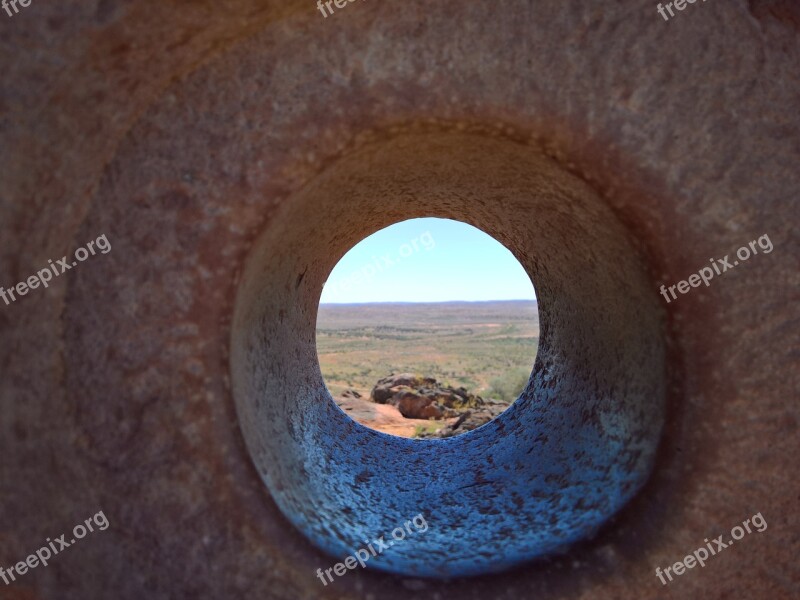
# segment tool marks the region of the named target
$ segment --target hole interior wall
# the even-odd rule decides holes
[[[626,232],[592,190],[531,147],[472,135],[408,135],[353,153],[309,183],[274,220],[253,249],[240,288],[233,328],[231,366],[240,422],[257,466],[283,512],[321,548],[339,555],[355,542],[435,505],[443,521],[420,542],[431,559],[422,564],[412,543],[382,562],[385,569],[436,576],[437,561],[464,574],[500,569],[521,561],[535,549],[552,552],[581,537],[619,507],[642,484],[650,465],[662,423],[663,353],[658,302]],[[501,416],[478,430],[447,440],[407,440],[375,432],[352,421],[333,402],[323,382],[316,356],[315,335],[316,314],[323,282],[341,256],[364,237],[398,221],[424,216],[451,218],[477,226],[509,248],[535,282],[542,326],[537,364],[532,381],[522,398]],[[533,490],[542,497],[563,497],[565,505],[589,502],[590,510],[556,508],[529,496]],[[502,479],[503,484],[466,491],[463,483],[472,481]],[[520,519],[537,526],[508,537],[497,532],[518,529]],[[491,560],[467,550],[470,546],[494,549]],[[463,540],[465,555],[453,556],[452,539]],[[475,507],[464,526],[463,501]],[[386,486],[405,491],[386,501]],[[507,505],[515,495],[525,499],[521,505]],[[515,481],[526,472],[533,478]]]

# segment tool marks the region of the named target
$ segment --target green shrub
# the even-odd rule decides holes
[[[531,373],[529,369],[523,368],[518,368],[507,371],[503,376],[493,379],[490,383],[489,393],[490,397],[510,403],[517,399],[527,384]]]

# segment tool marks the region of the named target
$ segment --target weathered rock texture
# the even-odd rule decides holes
[[[546,0],[538,2],[359,2],[324,20],[310,2],[35,2],[11,19],[0,12],[0,285],[10,286],[104,232],[114,248],[0,311],[0,565],[9,566],[102,508],[112,524],[0,591],[3,598],[422,598],[426,599],[577,598],[789,598],[798,597],[798,355],[796,214],[800,192],[800,11],[792,1],[760,0],[695,4],[666,24],[649,3]],[[283,517],[251,463],[230,389],[228,348],[239,275],[258,234],[274,229],[307,185],[319,186],[334,166],[405,144],[411,169],[415,135],[433,135],[444,145],[456,133],[473,136],[493,185],[520,174],[497,154],[509,145],[539,151],[601,198],[646,267],[654,308],[660,283],[672,284],[767,232],[776,251],[754,259],[668,305],[666,427],[653,473],[646,487],[595,538],[552,560],[468,580],[422,582],[376,572],[353,572],[324,588],[313,572],[334,564]],[[317,229],[302,240],[305,256],[324,255],[326,263],[377,225],[423,213],[425,198],[410,193],[408,176],[376,213],[355,214],[337,242],[325,247]],[[770,525],[663,589],[654,574],[760,510]],[[276,294],[297,294],[300,304],[273,319],[313,324],[313,285],[323,274],[311,263],[308,274],[290,273]],[[428,145],[415,157],[437,175],[438,214],[450,214],[465,198],[451,194],[459,168]],[[481,200],[496,216],[495,236],[522,239],[532,231],[503,192],[484,188]],[[618,273],[619,261],[587,255],[563,283],[576,290],[585,272]],[[584,239],[555,203],[551,224],[567,255]],[[579,321],[634,333],[634,323],[614,321],[598,302],[573,314]],[[558,304],[560,283],[553,278],[550,296],[564,323],[574,307]],[[350,188],[368,191],[367,171],[353,171]],[[322,212],[334,215],[345,198],[320,199]],[[554,320],[542,311],[543,341]],[[274,378],[299,376],[275,369]],[[299,249],[283,248],[288,261]]]
[[[344,556],[376,532],[387,532],[419,512],[430,515],[430,530],[384,552],[373,566],[414,576],[449,577],[497,572],[540,556],[563,552],[570,544],[590,536],[640,489],[650,471],[663,424],[665,387],[663,309],[630,236],[599,196],[587,185],[533,146],[498,137],[446,131],[400,134],[353,151],[293,195],[254,245],[242,275],[232,327],[231,352],[232,388],[246,442],[261,475],[282,512],[317,545],[335,556]],[[360,239],[396,221],[400,208],[407,217],[435,216],[466,221],[485,230],[508,248],[537,283],[541,336],[532,378],[521,399],[495,421],[469,435],[440,440],[411,440],[388,436],[355,424],[332,401],[322,380],[314,343],[316,309],[324,282],[338,259]],[[615,264],[613,269],[585,268],[597,264]]]

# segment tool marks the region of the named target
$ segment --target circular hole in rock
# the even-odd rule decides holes
[[[396,223],[360,241],[341,258],[327,279],[321,295],[316,328],[316,345],[320,368],[327,387],[338,406],[355,421],[380,432],[408,438],[446,438],[472,431],[498,417],[518,398],[529,381],[539,341],[538,307],[533,285],[524,268],[507,248],[480,229],[459,221],[437,218],[418,218]]]
[[[405,135],[368,145],[340,159],[284,202],[251,248],[241,274],[231,326],[231,387],[243,435],[257,470],[282,514],[316,546],[338,560],[417,515],[424,515],[430,529],[388,549],[367,567],[413,577],[450,578],[499,572],[531,560],[564,553],[576,542],[590,538],[640,490],[651,473],[664,419],[665,377],[664,310],[636,241],[598,194],[535,148],[500,139],[450,133]],[[322,289],[338,259],[363,238],[404,218],[435,216],[472,223],[509,247],[535,283],[542,331],[533,376],[520,398],[499,417],[470,433],[439,440],[415,440],[381,433],[358,424],[336,405],[322,378],[316,345],[316,323]]]

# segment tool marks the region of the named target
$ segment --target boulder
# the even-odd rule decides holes
[[[398,389],[407,387],[416,389],[425,386],[436,385],[436,380],[432,378],[427,378],[419,377],[413,374],[406,373],[397,375],[393,374],[378,381],[371,393],[370,400],[380,404],[386,404],[394,396]]]
[[[369,396],[374,403],[395,405],[404,417],[418,419],[442,419],[456,417],[462,414],[463,410],[485,406],[486,402],[479,396],[469,393],[464,387],[456,388],[439,384],[436,379],[407,373],[390,376],[379,380]]]

